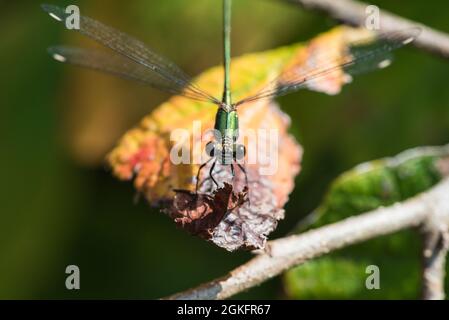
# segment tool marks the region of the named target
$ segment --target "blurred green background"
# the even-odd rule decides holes
[[[229,253],[177,229],[169,219],[143,202],[133,203],[134,192],[131,184],[116,181],[104,165],[103,158],[120,136],[168,96],[156,91],[106,76],[57,64],[45,53],[49,45],[73,43],[87,45],[93,44],[64,29],[41,10],[38,1],[0,1],[0,122],[2,183],[0,210],[0,298],[159,298],[222,275],[252,257],[248,252]],[[395,154],[405,149],[420,145],[441,145],[449,142],[449,62],[409,47],[397,53],[395,63],[388,69],[359,77],[339,95],[334,97],[304,91],[279,99],[281,106],[292,118],[292,132],[304,147],[303,168],[286,209],[286,218],[270,238],[282,236],[294,226],[297,220],[317,206],[330,181],[343,171],[361,162]],[[211,66],[221,63],[221,4],[212,0],[181,0],[87,1],[55,1],[59,5],[78,4],[83,13],[138,37],[194,75]],[[306,40],[336,24],[330,19],[278,0],[235,0],[233,10],[233,56]],[[425,2],[372,1],[381,7],[449,33],[449,2],[432,0]],[[278,277],[236,298],[284,298],[285,292]],[[81,272],[81,291],[68,291],[65,287],[65,267],[71,264],[79,265]]]

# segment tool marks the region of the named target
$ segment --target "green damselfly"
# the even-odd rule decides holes
[[[415,28],[377,34],[375,43],[371,38],[358,40],[350,45],[348,56],[344,59],[316,59],[317,63],[303,70],[295,69],[276,77],[257,93],[236,102],[232,102],[230,79],[231,48],[230,44],[231,22],[231,0],[223,0],[224,40],[224,84],[223,97],[220,99],[199,88],[188,75],[172,62],[157,54],[142,42],[124,33],[85,16],[80,16],[80,29],[74,29],[113,50],[109,52],[64,46],[50,47],[49,52],[56,60],[94,69],[138,81],[166,92],[213,104],[218,107],[216,115],[214,140],[206,144],[206,152],[211,158],[199,167],[196,183],[198,191],[198,182],[201,169],[208,163],[213,160],[209,175],[213,182],[218,185],[212,174],[217,161],[224,165],[229,165],[234,176],[234,163],[242,170],[247,180],[245,168],[237,161],[245,159],[245,146],[238,143],[239,131],[238,109],[246,104],[263,99],[276,97],[309,87],[337,70],[343,70],[349,76],[388,65],[390,52],[411,42],[420,34],[420,28]],[[62,8],[51,5],[41,5],[45,11],[58,21],[63,22],[70,15]]]

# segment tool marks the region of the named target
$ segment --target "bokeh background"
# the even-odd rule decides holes
[[[142,201],[135,204],[133,185],[115,180],[104,164],[103,158],[122,134],[169,96],[153,90],[100,74],[55,63],[46,53],[46,47],[56,44],[93,45],[90,41],[64,29],[41,10],[38,1],[0,1],[0,135],[1,139],[0,230],[0,298],[159,298],[222,275],[252,257],[248,252],[229,253],[177,229],[169,219]],[[449,142],[449,62],[411,48],[397,52],[395,64],[388,69],[359,77],[339,95],[334,97],[304,91],[279,99],[281,106],[292,118],[292,132],[304,147],[303,169],[297,180],[297,185],[286,208],[286,219],[282,221],[272,238],[281,236],[290,230],[300,218],[317,206],[329,183],[340,173],[361,162],[395,154],[407,148],[422,145],[441,145]],[[211,0],[199,0],[67,1],[54,1],[58,5],[78,4],[83,13],[138,37],[194,75],[211,66],[221,63],[221,3]],[[279,0],[235,0],[233,10],[233,56],[306,40],[336,24],[320,14],[308,12]],[[373,3],[401,15],[449,32],[449,2],[433,0],[423,2],[381,0]],[[236,298],[285,298],[285,293],[278,277]],[[81,291],[68,291],[65,287],[65,267],[71,264],[79,265],[81,272]]]

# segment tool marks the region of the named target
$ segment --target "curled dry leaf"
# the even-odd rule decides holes
[[[179,225],[191,233],[207,239],[211,238],[214,230],[225,217],[228,213],[241,206],[246,202],[247,191],[246,187],[242,192],[234,192],[232,185],[224,182],[224,186],[215,190],[212,194],[198,193],[185,190],[175,190],[175,196],[171,206],[164,211]]]
[[[189,100],[175,95],[142,120],[139,126],[126,133],[118,145],[108,156],[108,161],[113,169],[114,175],[123,180],[134,180],[135,187],[151,204],[165,207],[164,211],[181,227],[192,233],[207,239],[219,246],[231,251],[241,248],[263,248],[268,234],[273,231],[284,214],[283,208],[294,185],[295,176],[299,173],[302,149],[287,131],[291,121],[273,101],[261,100],[247,104],[238,109],[241,131],[252,129],[256,132],[275,130],[278,136],[276,152],[267,159],[257,158],[255,162],[246,166],[249,183],[245,191],[245,177],[240,169],[233,180],[228,167],[217,164],[213,175],[222,186],[217,190],[209,178],[210,163],[201,171],[199,195],[194,194],[196,178],[200,163],[174,164],[170,159],[170,153],[180,140],[176,135],[182,128],[187,134],[182,141],[192,161],[203,155],[205,145],[210,139],[206,131],[213,128],[216,109],[214,105]],[[307,45],[298,44],[260,53],[250,54],[233,59],[231,74],[232,92],[235,101],[256,92],[265,85],[275,76],[296,68],[310,68],[314,63],[315,56],[331,60],[342,59],[347,53],[347,43],[362,32],[358,29],[339,27],[315,39]],[[223,69],[215,66],[202,74],[196,80],[196,84],[213,95],[220,97],[222,90]],[[327,76],[322,87],[318,84],[308,89],[335,94],[347,80],[343,72],[337,69]],[[249,150],[248,154],[255,151],[259,155],[269,138],[258,134],[257,150]],[[270,162],[275,164],[274,170],[266,174]],[[247,141],[240,139],[248,148]],[[242,201],[247,197],[249,201]]]

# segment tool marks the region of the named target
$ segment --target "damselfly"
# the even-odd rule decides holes
[[[347,54],[340,58],[324,59],[318,57],[312,67],[290,70],[279,75],[256,93],[236,102],[232,102],[230,84],[230,62],[231,0],[223,0],[224,39],[224,87],[222,99],[217,98],[198,87],[189,76],[173,63],[157,54],[140,41],[124,33],[85,16],[80,16],[80,28],[75,30],[110,48],[111,52],[62,46],[49,48],[49,52],[56,60],[94,69],[138,81],[163,91],[216,105],[218,109],[216,115],[214,140],[206,144],[206,152],[211,158],[199,167],[197,178],[197,189],[201,169],[208,163],[213,160],[209,175],[213,182],[218,185],[212,174],[217,161],[224,165],[229,165],[234,176],[234,165],[238,166],[246,176],[245,169],[238,160],[244,160],[246,151],[244,145],[238,143],[239,130],[238,109],[251,102],[283,95],[314,85],[334,72],[342,69],[347,77],[376,68],[382,68],[389,64],[389,53],[413,41],[420,33],[420,28],[414,28],[385,33],[378,33],[374,42],[373,36],[352,42]],[[43,5],[42,8],[52,17],[61,22],[65,21],[70,15],[62,8],[51,5]]]

